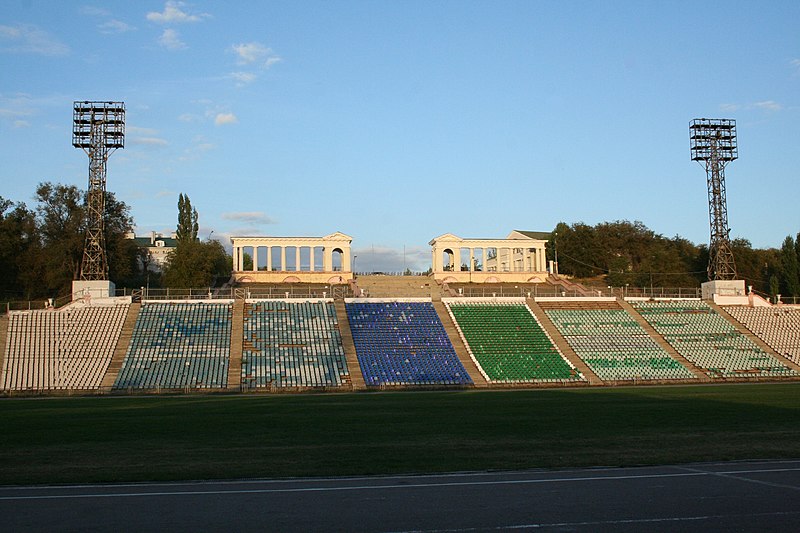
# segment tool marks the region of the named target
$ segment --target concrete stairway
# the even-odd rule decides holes
[[[713,380],[701,369],[681,355],[676,351],[674,347],[667,342],[662,335],[657,332],[638,312],[635,308],[622,298],[617,299],[619,304],[647,333],[662,348],[674,359],[689,370],[702,382],[709,382]]]
[[[542,326],[564,356],[569,361],[579,370],[591,385],[602,385],[603,381],[597,376],[575,352],[544,311],[532,298],[526,298],[526,303],[539,321]]]
[[[439,294],[440,288],[433,279],[426,276],[399,276],[377,275],[359,275],[356,281],[358,288],[364,291],[369,297],[384,298],[395,297],[399,298],[404,297],[433,297],[434,293]]]
[[[141,303],[136,302],[130,305],[119,337],[112,356],[112,359],[101,383],[100,389],[106,391],[111,390],[121,369],[122,364],[131,342],[133,330],[141,308]]]
[[[485,388],[489,386],[488,382],[481,373],[472,359],[459,333],[448,312],[444,303],[440,300],[432,303],[439,317],[460,361],[465,368],[476,387],[481,388]]]
[[[753,333],[729,313],[722,307],[711,301],[705,302],[714,309],[718,313],[732,324],[737,331],[748,338],[764,351],[777,359],[786,366],[796,371],[800,372],[800,365],[799,365],[781,354],[777,352],[759,337]]]
[[[344,302],[341,298],[334,301],[338,324],[346,359],[347,366],[350,376],[350,380],[354,391],[366,390],[366,386],[357,356],[350,326]]]
[[[244,308],[245,303],[244,299],[235,299],[233,306],[233,310],[231,328],[230,355],[227,382],[227,389],[232,391],[241,390],[242,372],[243,342],[244,333],[243,330]]]

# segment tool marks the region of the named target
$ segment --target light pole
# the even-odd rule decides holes
[[[354,254],[353,259],[353,269],[352,267],[353,273],[353,279],[357,278],[356,277],[356,261],[358,256]]]

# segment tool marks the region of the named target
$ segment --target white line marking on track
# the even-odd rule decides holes
[[[728,518],[763,517],[799,515],[800,511],[789,511],[785,512],[775,512],[765,513],[712,515],[681,517],[627,519],[596,521],[574,522],[522,524],[490,527],[489,530],[501,531],[506,530],[529,529],[555,528],[589,526],[660,523],[668,523],[715,520]],[[464,533],[472,531],[486,531],[488,528],[479,528],[438,529],[424,530],[412,530],[388,532],[386,533]]]
[[[392,489],[419,489],[445,487],[491,486],[581,482],[612,481],[669,478],[719,476],[732,476],[744,474],[779,472],[800,472],[799,468],[739,470],[718,472],[682,470],[684,472],[655,474],[582,477],[480,481],[417,483],[380,485],[362,485],[331,487],[322,487],[318,486],[291,488],[242,489],[226,490],[195,490],[110,493],[62,494],[18,496],[1,496],[0,501],[45,500],[101,498],[128,498],[174,496],[190,496],[289,493],[338,492],[367,490],[372,491]],[[52,487],[51,490],[60,490]]]

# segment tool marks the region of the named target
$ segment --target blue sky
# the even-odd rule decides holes
[[[726,176],[731,236],[748,238],[757,247],[779,247],[785,236],[800,231],[798,151],[800,144],[800,2],[743,2],[334,1],[322,2],[91,2],[6,0],[0,19],[0,196],[29,203],[37,182],[50,181],[88,186],[88,157],[71,146],[72,103],[76,100],[124,100],[127,111],[126,148],[110,156],[107,187],[132,207],[138,233],[175,230],[178,193],[188,194],[200,213],[201,237],[211,233],[227,245],[229,235],[324,235],[338,230],[353,236],[360,269],[428,268],[430,238],[449,232],[465,237],[503,237],[512,229],[549,231],[559,222],[638,220],[664,236],[680,235],[698,244],[709,241],[705,170],[689,159],[688,124],[695,117],[737,119],[740,159],[728,165]]]

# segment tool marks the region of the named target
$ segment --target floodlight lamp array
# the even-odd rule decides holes
[[[102,137],[102,147],[109,149],[124,148],[125,120],[125,109],[124,102],[76,101],[74,105],[73,122],[73,147],[87,149],[96,148],[97,136]]]
[[[707,162],[713,160],[724,163],[732,161],[738,158],[738,152],[736,130],[736,121],[732,119],[708,119],[703,118],[692,120],[690,124],[690,138],[691,160]]]

